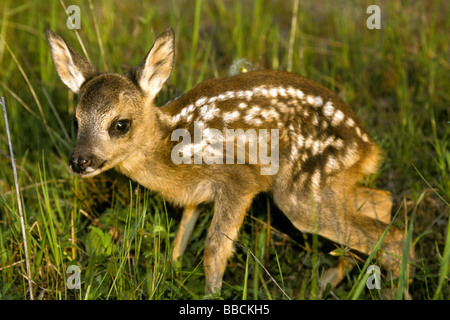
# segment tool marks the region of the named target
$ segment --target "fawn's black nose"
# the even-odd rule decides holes
[[[83,173],[86,169],[91,163],[91,159],[89,159],[82,157],[73,156],[70,160],[70,165],[73,172],[78,173]]]

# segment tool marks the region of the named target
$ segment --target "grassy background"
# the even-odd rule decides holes
[[[355,111],[386,153],[386,159],[379,173],[366,183],[393,192],[397,226],[411,228],[417,257],[414,283],[403,283],[414,299],[450,299],[449,274],[450,250],[449,219],[450,203],[450,155],[449,148],[450,118],[449,3],[445,1],[301,1],[298,6],[296,1],[107,1],[5,1],[0,4],[0,95],[5,97],[12,139],[18,170],[21,200],[23,204],[34,297],[40,299],[197,299],[203,297],[204,277],[201,262],[205,236],[211,216],[211,208],[204,208],[181,265],[173,269],[170,262],[171,247],[181,212],[156,195],[110,172],[91,179],[81,180],[70,174],[67,161],[75,142],[71,122],[76,100],[58,78],[51,61],[45,37],[45,29],[51,27],[81,54],[83,45],[90,60],[103,71],[122,72],[138,64],[148,51],[156,36],[169,26],[176,32],[176,61],[173,73],[157,100],[163,104],[206,78],[227,76],[231,65],[242,58],[251,68],[289,70],[312,78],[338,93]],[[254,253],[292,299],[318,299],[318,277],[340,258],[327,254],[336,246],[322,238],[299,234],[264,195],[255,200],[240,234],[239,241]],[[0,299],[29,299],[24,250],[5,128],[2,119],[0,129]],[[284,295],[245,249],[238,246],[225,274],[222,296],[227,299],[284,299]],[[380,299],[380,291],[366,289],[364,273],[355,268],[337,288],[322,295],[325,299]],[[377,3],[381,9],[382,27],[379,31],[366,29],[366,7]],[[76,33],[66,27],[67,16],[63,6],[79,5],[81,12],[81,29]],[[75,264],[81,269],[81,290],[68,290],[66,269]],[[395,287],[383,277],[383,289]],[[358,267],[363,269],[365,256]]]

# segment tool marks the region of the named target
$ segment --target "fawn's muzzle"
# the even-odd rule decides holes
[[[91,159],[86,159],[88,158],[82,157],[72,156],[69,162],[70,162],[70,166],[73,172],[80,174],[90,172],[88,171],[91,171],[86,169],[91,168],[90,166],[92,162]]]

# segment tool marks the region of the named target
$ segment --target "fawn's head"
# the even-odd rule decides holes
[[[131,151],[139,147],[143,140],[135,137],[148,137],[152,130],[151,126],[154,120],[153,103],[162,86],[170,75],[174,59],[174,32],[168,29],[159,36],[146,56],[140,64],[126,75],[122,75],[110,73],[101,73],[87,61],[66,44],[64,40],[51,30],[46,32],[54,65],[62,81],[75,93],[79,95],[78,103],[74,116],[74,125],[77,132],[77,143],[70,160],[70,165],[73,172],[84,177],[92,176],[118,165],[128,157]]]

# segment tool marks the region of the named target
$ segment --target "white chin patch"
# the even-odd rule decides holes
[[[79,174],[80,177],[85,178],[94,176],[100,173],[101,171],[102,170],[98,169],[95,170],[90,167],[87,167],[85,171],[83,173]]]
[[[91,177],[96,175],[100,173],[102,171],[99,167],[99,169],[93,169],[93,168],[89,166],[81,173],[76,173],[75,171],[75,174],[83,178]]]
[[[85,170],[86,175],[87,174],[91,173],[95,171],[92,167],[89,166],[89,168],[88,166]]]

